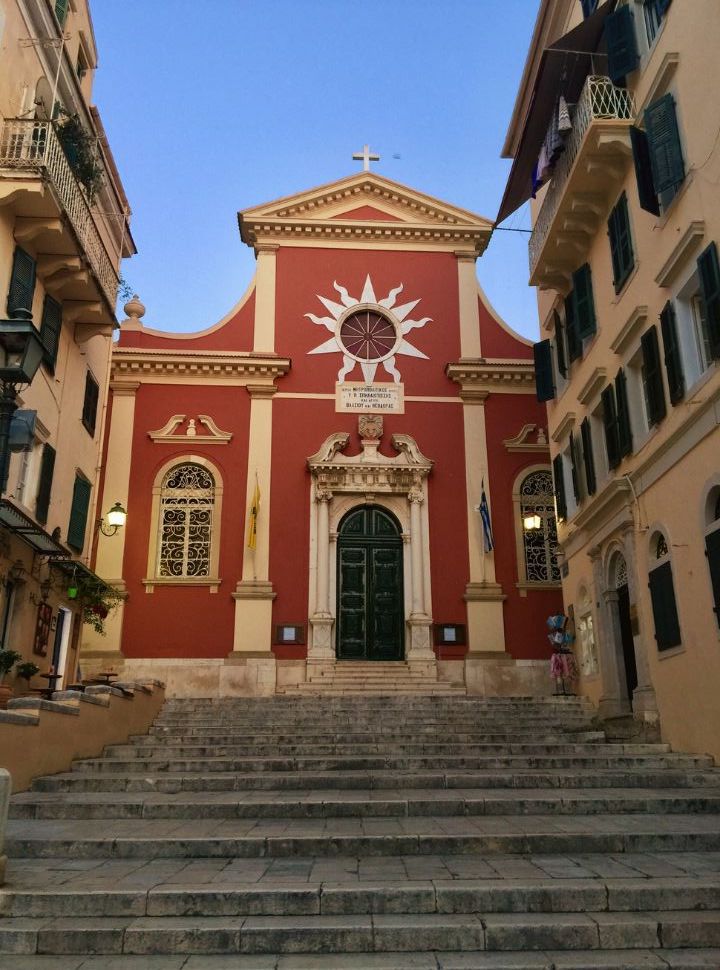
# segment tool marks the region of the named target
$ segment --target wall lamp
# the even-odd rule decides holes
[[[107,513],[105,518],[101,518],[98,522],[97,527],[102,534],[108,537],[114,536],[120,528],[124,527],[126,523],[127,512],[119,502],[116,502]],[[107,526],[105,524],[107,519]]]
[[[523,528],[527,531],[537,530],[541,528],[542,522],[540,515],[536,514],[530,514],[523,517]]]

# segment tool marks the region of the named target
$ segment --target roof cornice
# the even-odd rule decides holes
[[[111,381],[116,382],[129,379],[133,381],[158,378],[175,378],[181,383],[194,380],[205,381],[209,378],[245,383],[261,381],[273,381],[289,372],[291,365],[290,359],[273,355],[252,352],[190,351],[162,350],[151,348],[116,347],[113,352]]]

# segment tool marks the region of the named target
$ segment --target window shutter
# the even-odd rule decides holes
[[[714,605],[713,607],[718,625],[720,626],[720,528],[706,536],[705,543],[713,597]]]
[[[55,0],[55,14],[61,26],[64,25],[67,16],[68,0]]]
[[[680,645],[681,639],[674,590],[671,563],[667,561],[649,572],[649,584],[655,629],[655,636],[658,650],[664,650]]]
[[[82,422],[87,431],[94,437],[96,426],[96,420],[99,391],[98,384],[88,371],[86,379],[82,418]]]
[[[630,229],[626,196],[624,192],[611,212],[608,225],[613,271],[613,278],[615,293],[619,292],[627,279],[634,265],[634,257]]]
[[[545,402],[555,397],[550,340],[545,340],[534,344],[534,360],[537,398],[539,402]]]
[[[573,273],[573,301],[574,317],[579,338],[587,338],[596,332],[596,322],[590,265],[586,263]]]
[[[711,355],[715,359],[720,358],[720,266],[718,260],[717,244],[713,241],[700,256],[697,262],[700,280],[702,296],[705,306]]]
[[[632,453],[632,435],[627,394],[626,378],[622,367],[618,372],[615,382],[615,390],[619,451],[621,458]]]
[[[7,303],[7,313],[11,318],[17,310],[22,309],[31,313],[35,286],[36,272],[36,262],[29,254],[19,247],[15,247],[12,271]]]
[[[594,12],[597,7],[598,0],[581,0],[581,5],[583,13],[584,18],[588,17]]]
[[[74,549],[81,553],[84,545],[87,517],[91,492],[91,486],[89,482],[80,476],[76,475],[66,542]]]
[[[51,493],[56,453],[54,448],[45,442],[42,452],[35,512],[37,520],[43,525],[47,522]]]
[[[617,467],[620,462],[620,453],[618,429],[618,423],[613,385],[609,385],[601,394],[608,464],[611,470]]]
[[[665,15],[671,4],[672,0],[657,0],[658,9],[661,15]]]
[[[677,328],[675,311],[672,303],[668,301],[660,314],[661,328],[663,340],[665,365],[668,379],[670,401],[674,407],[684,396],[684,378],[677,334]]]
[[[644,131],[632,125],[630,131],[633,156],[640,207],[656,216],[660,214],[660,207],[654,182],[648,140]]]
[[[43,307],[40,330],[40,338],[44,348],[43,361],[49,368],[53,369],[57,360],[60,334],[62,323],[62,305],[49,296],[45,296]]]
[[[641,345],[647,398],[649,423],[653,425],[658,423],[666,416],[666,407],[660,362],[659,347],[656,327],[653,326],[641,336]]]
[[[582,342],[578,333],[577,323],[575,314],[573,293],[571,292],[565,299],[565,310],[567,341],[569,362],[579,359],[582,355]]]
[[[553,460],[553,476],[555,488],[555,493],[557,517],[560,521],[566,519],[567,515],[567,510],[563,472],[563,460],[562,455],[558,455]]]
[[[554,312],[555,336],[555,342],[558,371],[563,378],[567,378],[568,374],[568,370],[565,349],[565,337],[563,324],[559,314],[556,309]]]
[[[674,188],[683,181],[685,173],[676,115],[675,104],[672,94],[668,93],[646,109],[644,116],[654,185],[658,194]]]
[[[572,431],[569,438],[570,445],[569,450],[572,486],[576,503],[580,503],[582,495],[580,487],[579,472],[579,456],[577,452],[577,444]]]
[[[581,435],[586,484],[587,490],[589,495],[594,495],[596,491],[596,478],[594,460],[594,456],[592,446],[592,434],[589,419],[586,417],[581,424]]]
[[[616,84],[623,84],[626,76],[631,73],[638,67],[639,59],[633,14],[630,6],[624,5],[606,18],[604,26],[608,58],[608,73],[612,81]]]

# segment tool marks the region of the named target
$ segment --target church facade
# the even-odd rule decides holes
[[[146,327],[142,302],[130,300],[113,357],[101,505],[120,503],[128,510],[127,527],[112,536],[99,535],[94,568],[120,591],[123,600],[107,621],[106,637],[89,635],[81,656],[83,672],[111,666],[128,675],[158,676],[178,695],[265,694],[303,684],[341,662],[392,661],[478,694],[548,692],[546,618],[562,609],[545,411],[535,398],[532,346],[499,321],[478,287],[475,268],[493,228],[486,220],[365,170],[343,180],[239,213],[241,238],[256,251],[257,272],[245,295],[220,323],[195,333],[171,333]]]

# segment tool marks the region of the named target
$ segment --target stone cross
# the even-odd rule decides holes
[[[363,171],[370,171],[370,161],[380,161],[380,155],[371,152],[367,143],[364,147],[362,152],[356,153],[352,155],[353,160],[358,160],[363,162]]]

